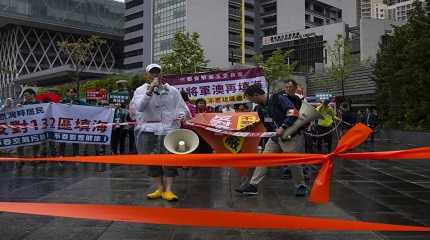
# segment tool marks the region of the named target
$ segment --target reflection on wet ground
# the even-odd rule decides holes
[[[315,205],[294,196],[291,180],[280,180],[280,169],[272,169],[269,176],[259,188],[260,195],[252,197],[239,196],[234,190],[240,184],[240,178],[235,170],[194,168],[182,171],[175,184],[175,191],[180,197],[180,201],[172,204],[161,201],[148,201],[144,194],[151,190],[151,181],[145,174],[145,168],[134,166],[109,166],[82,164],[78,166],[66,165],[61,169],[56,165],[51,164],[34,168],[27,164],[21,171],[16,171],[11,164],[0,164],[0,201],[84,203],[141,204],[148,206],[219,209],[310,216],[320,216],[397,224],[430,226],[430,161],[336,161],[332,184],[331,203],[324,205]],[[116,240],[158,239],[162,240],[233,239],[237,240],[294,239],[308,240],[313,239],[361,240],[370,239],[430,239],[430,234],[422,233],[390,233],[368,232],[364,233],[344,232],[310,232],[237,230],[193,228],[81,220],[0,213],[0,240],[47,240],[51,239]],[[387,144],[364,145],[361,150],[387,150],[397,148]]]

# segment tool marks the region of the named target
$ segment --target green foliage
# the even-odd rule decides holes
[[[118,90],[117,87],[116,81],[121,80],[128,80],[127,86],[130,92],[133,93],[135,89],[147,82],[146,76],[142,75],[133,75],[120,74],[116,75],[110,75],[100,79],[89,80],[84,82],[81,87],[80,95],[84,97],[86,90],[91,89],[95,89],[97,90],[101,89],[105,89],[109,91]],[[56,88],[60,95],[65,96],[68,89],[74,87],[73,84],[65,84],[57,87]]]
[[[330,77],[335,80],[342,90],[342,96],[344,96],[344,80],[351,74],[353,65],[354,64],[352,54],[352,49],[348,40],[343,37],[342,35],[338,34],[336,39],[333,45],[328,47],[329,56],[332,63],[328,70]]]
[[[124,80],[128,81],[127,87],[132,91],[144,84],[146,81],[146,77],[142,75],[123,75],[117,74],[119,75],[110,75],[105,77],[101,79],[94,80],[90,80],[84,83],[82,87],[82,89],[86,90],[89,89],[99,89],[103,88],[109,90],[107,91],[118,90],[117,87],[116,81],[120,80]]]
[[[297,62],[291,63],[290,64],[286,63],[288,58],[293,54],[293,49],[285,52],[279,48],[273,52],[271,57],[264,61],[262,56],[258,54],[253,56],[253,60],[257,67],[263,68],[265,73],[265,77],[268,82],[268,88],[269,86],[268,92],[271,92],[271,90],[278,90],[277,88],[281,81],[290,79],[294,70],[297,65]]]
[[[388,127],[405,129],[410,130],[430,130],[430,21],[430,17],[418,3],[408,23],[400,27],[396,27],[393,36],[385,36],[386,41],[381,46],[375,67],[375,79],[378,87],[377,96],[377,104],[380,111],[384,113],[384,118]]]
[[[205,59],[204,51],[200,44],[199,39],[199,34],[194,32],[193,34],[178,32],[175,35],[173,43],[171,52],[161,56],[160,61],[163,68],[163,74],[183,74],[201,72],[205,71],[207,67],[208,60]]]

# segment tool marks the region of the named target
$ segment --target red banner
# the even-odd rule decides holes
[[[101,89],[97,90],[93,89],[88,89],[86,92],[86,100],[105,101],[109,100],[108,99],[108,93],[106,89]]]

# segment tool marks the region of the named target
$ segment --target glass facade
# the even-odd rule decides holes
[[[185,32],[186,25],[186,0],[154,0],[153,17],[153,62],[159,62],[161,56],[169,52],[171,49],[174,38],[175,32]]]
[[[0,16],[10,18],[26,20],[33,22],[37,22],[58,25],[64,25],[95,32],[100,32],[112,34],[121,34],[123,30],[125,6],[124,3],[111,0],[0,0]]]

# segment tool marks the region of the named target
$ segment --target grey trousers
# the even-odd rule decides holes
[[[139,154],[166,154],[167,152],[164,146],[164,137],[166,136],[160,135],[155,135],[154,133],[150,132],[135,131],[136,141],[136,147]],[[175,167],[150,166],[149,166],[148,169],[149,170],[148,175],[151,177],[163,177],[161,176],[170,177],[174,177],[178,175],[177,168]]]
[[[272,153],[293,152],[297,153],[304,152],[304,134],[298,134],[290,140],[284,142],[280,140],[276,141],[269,139],[265,146],[263,153]],[[303,171],[302,167],[298,165],[289,166],[295,186],[305,185]],[[268,167],[256,167],[250,180],[250,184],[254,185],[258,185],[264,178],[267,173]]]

